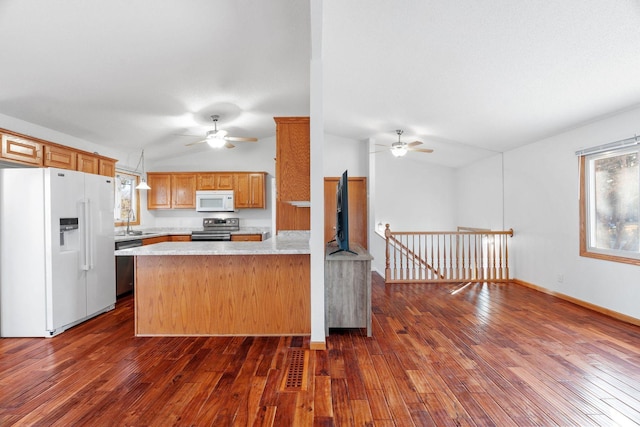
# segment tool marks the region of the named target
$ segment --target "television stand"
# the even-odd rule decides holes
[[[366,328],[367,336],[371,336],[371,262],[373,258],[365,249],[358,245],[354,245],[351,253],[356,255],[347,255],[343,250],[325,254],[325,332],[328,337],[330,328]]]

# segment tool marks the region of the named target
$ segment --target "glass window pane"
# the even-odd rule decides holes
[[[638,161],[638,151],[613,156],[597,158],[592,160],[591,207],[591,228],[592,234],[589,240],[593,248],[608,250],[638,252],[640,248],[640,232],[638,226],[638,219],[640,215],[640,171]]]

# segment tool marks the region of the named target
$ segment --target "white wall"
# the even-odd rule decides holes
[[[502,154],[497,154],[456,171],[456,209],[457,217],[456,226],[461,226],[497,230],[501,230],[505,227],[503,215],[503,175]],[[506,228],[510,228],[507,223]]]
[[[370,207],[373,211],[374,222],[369,229],[374,229],[378,223],[389,224],[391,229],[397,231],[414,231],[418,230],[443,231],[456,230],[456,170],[449,168],[413,160],[408,156],[401,158],[395,158],[389,153],[378,153],[373,164],[375,176],[375,206]],[[370,252],[373,256],[373,269],[384,275],[385,247],[383,239],[373,233],[370,237]]]
[[[340,177],[346,169],[350,177],[364,177],[368,176],[368,148],[366,142],[341,137],[325,133],[324,136],[324,177]]]
[[[635,318],[640,318],[640,268],[632,265],[588,258],[579,256],[579,210],[578,201],[579,181],[578,160],[574,153],[579,149],[599,145],[631,137],[637,133],[640,121],[640,108],[603,119],[504,154],[505,208],[505,227],[513,227],[515,234],[512,240],[511,256],[513,277]]]

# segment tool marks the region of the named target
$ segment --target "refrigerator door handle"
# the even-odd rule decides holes
[[[89,211],[88,200],[81,200],[83,220],[82,222],[83,242],[83,256],[81,268],[82,270],[87,271],[90,269],[89,261],[90,243],[90,232],[88,223],[89,219]]]
[[[93,237],[94,228],[92,210],[91,204],[91,200],[92,199],[88,198],[86,203],[87,209],[87,219],[86,223],[87,231],[88,264],[89,270],[95,268],[94,261],[94,244]]]

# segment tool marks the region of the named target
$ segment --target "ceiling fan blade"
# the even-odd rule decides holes
[[[407,144],[407,146],[412,147],[423,144],[421,141],[414,141],[412,142]]]
[[[224,146],[226,148],[230,149],[235,147],[236,146],[230,143],[231,142],[226,142]]]
[[[227,141],[246,142],[257,142],[258,140],[257,138],[249,137],[235,137],[227,136],[223,138]]]
[[[205,140],[199,140],[201,141],[192,142],[194,143],[185,144],[186,146],[190,146],[198,144],[205,142],[207,141]]]
[[[433,151],[433,149],[428,149],[412,148],[408,148],[409,151],[415,152],[432,153]]]

